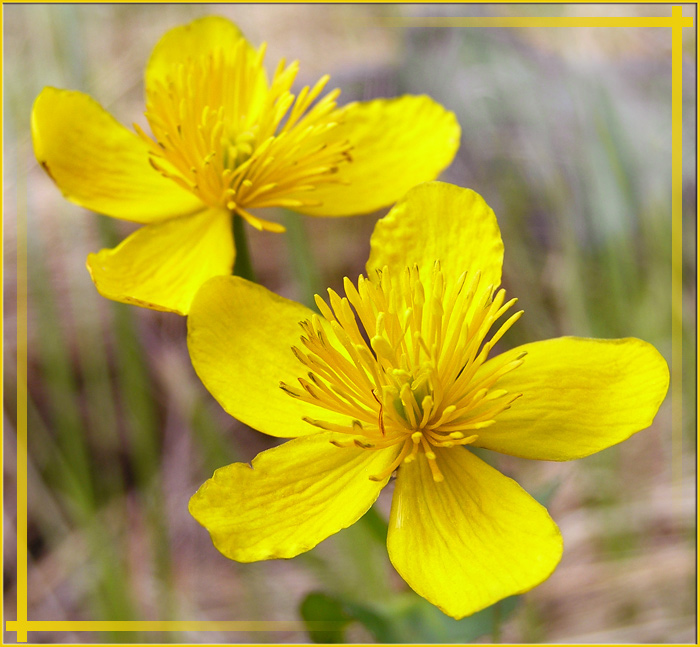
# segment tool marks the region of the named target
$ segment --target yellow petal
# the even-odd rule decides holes
[[[295,194],[290,198],[320,202],[319,206],[295,207],[300,212],[316,216],[342,216],[369,213],[394,202],[417,183],[435,179],[444,168],[450,164],[459,146],[460,128],[454,115],[427,96],[404,96],[396,99],[380,99],[368,102],[350,104],[339,111],[339,124],[332,132],[333,138],[347,139],[351,145],[351,162],[339,165],[335,183],[317,187],[314,191]]]
[[[229,414],[261,432],[278,437],[293,437],[316,433],[318,429],[303,421],[304,416],[341,424],[348,424],[348,417],[308,404],[289,395],[279,387],[281,382],[298,388],[298,378],[307,376],[308,369],[293,355],[292,346],[301,347],[302,330],[298,322],[310,319],[314,313],[300,304],[283,298],[256,284],[234,276],[213,279],[203,286],[193,302],[188,319],[188,346],[194,368],[206,387]]]
[[[329,442],[330,434],[322,433],[293,440],[258,455],[251,464],[237,463],[218,469],[190,500],[189,511],[210,533],[214,544],[226,557],[244,562],[276,558],[290,558],[311,549],[321,541],[358,520],[372,505],[389,478],[377,482],[368,478],[387,469],[397,454],[394,448],[377,451],[336,447]]]
[[[653,346],[636,338],[606,340],[564,337],[519,346],[485,364],[481,371],[487,371],[491,362],[509,361],[526,352],[523,364],[500,379],[493,388],[524,394],[512,404],[511,408],[498,415],[494,425],[480,431],[475,445],[524,458],[561,461],[584,457],[618,443],[650,425],[668,389],[669,374],[666,362]]]
[[[185,62],[189,59],[207,55],[211,52],[218,51],[232,51],[238,41],[245,37],[237,26],[227,19],[217,16],[205,16],[185,25],[179,26],[167,32],[156,45],[152,53],[146,68],[145,77],[147,93],[154,83],[165,81],[173,66]]]
[[[369,273],[386,265],[397,269],[418,264],[422,278],[429,278],[435,261],[440,261],[444,276],[456,279],[463,272],[481,272],[481,286],[500,285],[503,256],[503,245],[495,215],[480,195],[471,190],[440,182],[429,182],[417,186],[409,191],[376,226],[370,241],[371,249],[367,267]]]
[[[231,273],[235,254],[231,229],[230,215],[223,211],[210,209],[197,214],[143,227],[132,234],[114,249],[104,249],[88,256],[87,266],[99,293],[110,299],[158,310],[169,311],[184,315],[188,313],[193,297],[201,285],[213,276]]]
[[[201,201],[171,180],[165,178],[150,165],[147,145],[135,134],[123,127],[95,101],[83,93],[46,87],[40,94],[33,105],[31,122],[34,151],[37,159],[61,190],[66,198],[84,207],[103,214],[139,223],[148,223],[192,213],[202,208]]]
[[[436,450],[439,467],[445,480],[436,484],[424,456],[400,467],[392,504],[388,540],[389,557],[399,573],[415,591],[447,614],[458,619],[476,612],[508,596],[528,591],[550,576],[562,556],[562,539],[558,529],[545,509],[517,484],[462,448]]]

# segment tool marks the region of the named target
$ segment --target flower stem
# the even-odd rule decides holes
[[[314,307],[314,294],[323,294],[323,283],[311,249],[302,216],[288,211],[284,215],[284,222],[291,266],[297,282],[298,296],[299,301],[309,307]]]
[[[493,605],[492,610],[492,643],[495,644],[500,643],[501,639],[501,602],[499,601]]]
[[[255,282],[256,280],[248,247],[248,243],[243,218],[235,214],[233,216],[233,231],[236,254],[234,266],[233,270],[233,274],[249,280]]]

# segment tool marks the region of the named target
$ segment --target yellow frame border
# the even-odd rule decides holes
[[[673,5],[671,17],[478,17],[456,18],[405,18],[396,20],[407,26],[503,28],[518,27],[663,27],[672,29],[672,176],[671,180],[672,252],[671,304],[672,308],[671,412],[672,418],[672,480],[676,488],[680,488],[682,473],[682,157],[682,28],[694,26],[693,19],[682,15],[682,5]],[[27,643],[29,631],[113,632],[128,631],[154,632],[259,631],[294,631],[307,629],[308,625],[300,621],[36,621],[28,619],[27,562],[27,264],[26,187],[19,186],[17,210],[17,500],[17,620],[6,620],[5,630],[17,632],[17,643]],[[335,628],[336,622],[313,622],[315,629]],[[525,3],[531,0],[511,0],[509,4]],[[641,0],[639,4],[657,2],[659,0]],[[539,0],[543,5],[558,0]],[[0,239],[2,235],[2,221],[0,221]],[[0,374],[0,387],[4,378]],[[0,301],[0,311],[5,303]]]

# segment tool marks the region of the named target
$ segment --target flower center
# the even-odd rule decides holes
[[[356,288],[346,277],[344,298],[329,288],[329,303],[317,296],[316,301],[322,316],[301,322],[303,349],[291,348],[299,361],[308,368],[307,378],[299,378],[300,388],[281,383],[281,387],[290,395],[320,407],[349,416],[349,424],[343,425],[307,418],[308,423],[337,434],[332,443],[378,450],[394,445],[401,446],[397,458],[385,472],[370,478],[383,480],[403,462],[412,462],[421,453],[428,461],[435,481],[442,481],[434,450],[469,444],[477,440],[478,430],[493,425],[497,416],[521,396],[493,387],[502,375],[522,365],[524,353],[513,360],[494,359],[485,364],[489,351],[522,314],[522,310],[511,315],[486,342],[486,337],[496,321],[516,302],[516,298],[504,303],[505,290],[481,285],[481,273],[463,274],[454,282],[447,281],[437,261],[425,286],[416,267],[407,268],[398,278],[386,267],[370,280],[360,275]]]
[[[275,206],[294,208],[317,205],[310,196],[318,185],[339,182],[334,176],[339,165],[350,161],[350,142],[338,135],[339,115],[335,101],[341,91],[333,90],[317,101],[330,77],[323,76],[313,88],[304,87],[296,97],[290,91],[298,71],[298,62],[287,65],[282,59],[269,85],[263,64],[265,44],[257,52],[243,38],[229,51],[217,51],[173,65],[167,77],[149,87],[146,117],[153,133],[152,139],[135,124],[136,131],[149,145],[152,165],[161,173],[195,194],[206,204],[227,209],[242,216],[258,229],[282,231],[284,227],[255,217],[248,209]]]

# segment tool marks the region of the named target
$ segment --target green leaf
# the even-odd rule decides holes
[[[513,596],[467,618],[457,621],[441,612],[438,608],[411,592],[399,594],[387,604],[361,603],[315,591],[305,598],[301,606],[301,615],[307,625],[311,639],[317,643],[344,643],[346,629],[353,622],[359,623],[380,643],[466,643],[493,632],[495,627],[505,621],[517,606],[520,598]],[[338,622],[338,629],[313,628],[313,621]]]
[[[518,605],[519,598],[515,596],[507,598],[473,615],[458,621],[446,615],[427,601],[414,594],[406,594],[406,600],[395,611],[391,620],[401,642],[410,643],[467,643],[492,632],[496,623],[502,624]]]
[[[311,640],[316,643],[340,643],[344,642],[345,627],[353,620],[345,611],[341,602],[337,599],[322,593],[310,593],[303,601],[300,608],[300,613],[307,627]],[[314,629],[314,622],[338,622],[338,629]]]

